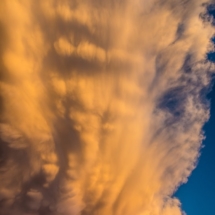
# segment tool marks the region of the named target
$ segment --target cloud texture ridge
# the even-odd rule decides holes
[[[181,215],[180,201],[172,196],[179,185],[185,182],[195,166],[203,138],[202,127],[208,118],[209,111],[204,99],[204,92],[210,84],[210,64],[206,60],[206,54],[211,47],[210,39],[213,35],[213,30],[209,22],[204,22],[200,17],[206,10],[202,0],[109,0],[104,1],[94,0],[2,0],[0,4],[0,24],[1,32],[0,55],[1,82],[0,152],[0,215]]]

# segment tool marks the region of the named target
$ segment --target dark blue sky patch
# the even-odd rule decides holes
[[[215,16],[215,4],[211,4],[207,6],[207,11],[209,16],[211,16],[214,20]]]
[[[212,62],[215,63],[215,52],[209,52],[207,55],[207,59]]]
[[[211,22],[213,26],[214,24],[215,26],[215,4],[206,4],[205,7],[206,5],[206,10],[204,12],[200,14],[200,18],[204,21],[202,22]]]
[[[183,115],[184,109],[185,96],[183,92],[183,88],[181,87],[174,87],[176,88],[172,88],[165,92],[164,94],[159,101],[158,105],[158,109],[159,108],[172,114],[172,116],[177,118]]]
[[[211,116],[209,122],[208,121],[204,127],[204,130],[206,138],[203,143],[204,147],[202,148],[201,153],[200,159],[197,167],[193,172],[188,181],[188,183],[180,187],[179,188],[175,195],[177,197],[181,200],[182,204],[182,208],[186,213],[188,215],[215,215],[215,182],[214,184],[215,178],[215,172],[214,170],[215,158],[214,154],[215,150],[215,138],[214,134],[215,120],[215,84],[211,91],[207,96],[207,100],[211,100]],[[213,84],[214,82],[214,76],[213,78]]]

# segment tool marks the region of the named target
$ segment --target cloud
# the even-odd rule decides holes
[[[2,72],[0,85],[2,105],[1,112],[1,149],[0,202],[2,215],[26,214],[37,215],[90,215],[96,214],[103,215],[109,214],[118,215],[181,215],[180,201],[171,196],[179,185],[185,182],[196,164],[203,138],[202,127],[209,117],[209,111],[202,92],[210,86],[211,64],[205,60],[207,51],[211,48],[210,40],[214,32],[209,22],[203,22],[200,17],[206,10],[202,0],[181,1],[177,0],[154,1],[98,1],[94,0],[86,1],[51,0],[45,1],[12,0],[2,2],[1,7],[4,12],[0,16],[3,42],[0,47]]]

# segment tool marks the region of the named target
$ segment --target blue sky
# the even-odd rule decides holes
[[[206,139],[205,139],[203,143],[203,147],[201,151],[201,155],[199,159],[197,168],[193,171],[187,183],[181,186],[174,196],[178,197],[181,201],[182,205],[182,209],[186,212],[187,215],[215,215],[215,170],[214,166],[215,162],[215,129],[214,131],[215,123],[215,84],[211,91],[208,95],[208,99],[211,101],[210,120],[205,124],[204,129]],[[215,62],[215,53],[209,53],[208,57],[211,61]],[[213,7],[211,11],[209,8],[209,13],[214,17],[215,15],[215,11]],[[215,42],[215,39],[212,40]]]
[[[209,121],[204,127],[205,134],[206,138],[203,143],[204,147],[201,151],[201,156],[197,168],[193,172],[186,184],[181,186],[175,195],[181,200],[182,204],[182,209],[189,215],[215,215],[215,171],[214,167],[215,161],[215,129],[214,131],[215,123],[215,85],[210,93],[209,92],[208,98],[211,99],[211,116]]]

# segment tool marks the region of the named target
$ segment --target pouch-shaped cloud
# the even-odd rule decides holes
[[[179,201],[171,196],[181,183],[185,182],[195,165],[203,137],[202,126],[208,118],[208,107],[204,102],[202,93],[210,84],[210,65],[205,59],[213,32],[210,23],[203,22],[200,16],[206,10],[202,0],[152,0],[100,1],[50,0],[46,1],[10,0],[1,2],[1,79],[0,83],[2,104],[1,112],[0,209],[0,215],[108,215],[182,215]]]

